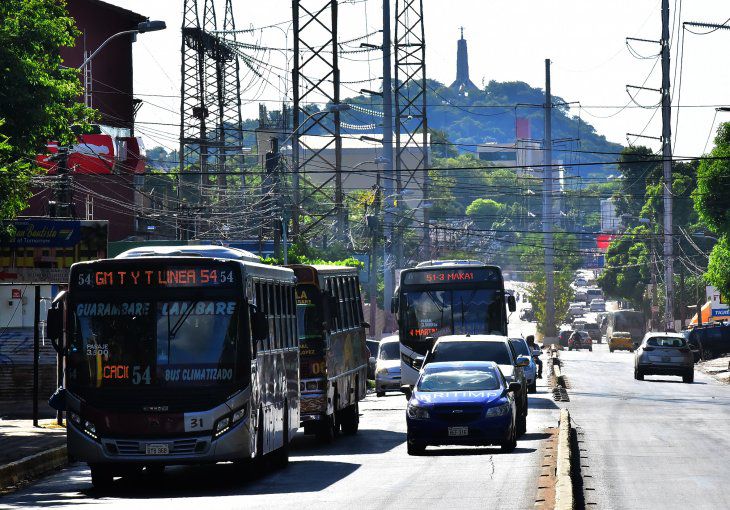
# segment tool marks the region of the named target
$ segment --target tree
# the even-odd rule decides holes
[[[649,271],[651,260],[650,249],[648,244],[652,234],[650,229],[645,225],[640,225],[628,228],[611,242],[605,256],[605,268],[598,281],[607,296],[619,299],[628,299],[638,306],[642,305],[645,288],[650,279]]]
[[[75,37],[80,35],[66,9],[64,0],[3,0],[0,4],[0,105],[0,137],[4,146],[0,149],[0,194],[3,198],[0,208],[0,219],[12,218],[27,206],[30,178],[36,167],[31,163],[37,153],[42,153],[47,142],[53,140],[66,144],[73,141],[72,124],[83,122],[90,118],[92,112],[77,101],[82,92],[77,69],[63,68],[59,48],[73,46]]]
[[[470,217],[479,228],[486,229],[491,229],[493,224],[503,218],[505,206],[491,199],[478,198],[471,203],[466,209],[466,215]]]
[[[730,295],[730,195],[727,191],[727,186],[730,181],[730,123],[723,123],[718,130],[715,140],[715,146],[710,154],[714,159],[701,161],[698,170],[698,182],[696,190],[692,194],[695,208],[701,221],[708,227],[719,235],[719,241],[714,247],[711,253],[706,276],[708,281],[726,295]]]
[[[572,271],[565,270],[554,273],[555,318],[558,324],[566,317],[570,303],[574,296],[574,291],[570,285],[573,279]],[[544,334],[546,327],[545,319],[546,285],[546,281],[544,273],[534,273],[530,279],[529,291],[537,325],[537,331]]]
[[[618,169],[622,177],[620,188],[614,195],[616,202],[616,211],[619,216],[624,215],[638,216],[644,203],[644,199],[648,183],[658,183],[661,178],[661,165],[656,161],[657,157],[649,148],[642,146],[623,148],[619,161]]]

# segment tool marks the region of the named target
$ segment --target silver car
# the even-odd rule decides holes
[[[634,377],[638,380],[643,380],[645,375],[674,375],[683,377],[683,383],[692,383],[694,379],[694,362],[692,353],[682,335],[675,333],[650,332],[645,335],[640,345],[635,352],[635,364]]]
[[[380,397],[384,396],[386,391],[400,391],[401,385],[400,343],[397,335],[385,337],[381,340],[377,354],[375,377],[376,395]]]

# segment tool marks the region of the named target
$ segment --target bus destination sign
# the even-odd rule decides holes
[[[113,289],[118,288],[170,288],[193,287],[227,287],[232,285],[236,282],[235,272],[231,268],[194,266],[196,267],[173,267],[149,269],[141,267],[118,269],[110,267],[101,269],[85,268],[76,272],[72,283],[81,288]]]
[[[404,274],[404,284],[416,285],[429,284],[457,283],[494,282],[499,281],[500,273],[498,269],[494,268],[439,268],[409,272]]]

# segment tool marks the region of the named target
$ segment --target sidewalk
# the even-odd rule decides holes
[[[66,430],[56,424],[55,420],[41,420],[40,427],[33,427],[32,420],[12,420],[0,419],[0,493],[9,486],[15,485],[19,480],[31,477],[64,464],[65,460]]]
[[[706,361],[702,361],[696,364],[696,368],[705,373],[726,384],[730,384],[730,356],[724,357]]]

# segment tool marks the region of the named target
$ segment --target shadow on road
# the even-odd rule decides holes
[[[334,456],[339,455],[358,455],[381,454],[389,451],[406,441],[406,433],[379,429],[360,429],[355,436],[338,436],[331,444],[322,444],[315,436],[298,433],[292,441],[291,452],[292,458],[322,455]]]
[[[501,455],[522,454],[528,454],[537,451],[533,448],[524,448],[518,447],[510,453],[501,453],[499,447],[491,447],[487,448],[483,447],[465,448],[459,447],[461,448],[451,448],[427,449],[423,455],[426,456],[469,456],[492,455],[497,454]]]

